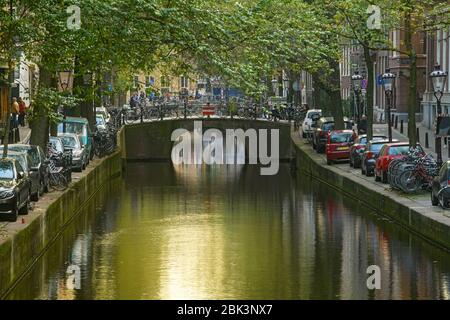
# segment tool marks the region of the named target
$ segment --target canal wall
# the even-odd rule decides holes
[[[297,168],[301,174],[307,174],[320,181],[336,189],[347,196],[381,214],[388,217],[408,230],[445,249],[450,251],[450,217],[441,209],[431,207],[431,201],[429,207],[421,206],[416,202],[388,189],[383,185],[369,182],[356,175],[345,172],[334,166],[328,166],[322,155],[319,155],[308,145],[300,137],[299,132],[291,132],[291,135],[296,155],[296,164]]]
[[[180,128],[190,131],[194,131],[194,121],[202,121],[203,132],[209,129],[217,129],[223,132],[227,129],[242,129],[245,131],[249,129],[253,129],[257,130],[264,129],[270,130],[275,129],[279,129],[280,141],[280,160],[290,160],[293,156],[290,139],[290,125],[286,123],[260,120],[203,118],[204,119],[179,119],[160,121],[147,122],[127,125],[125,127],[124,144],[126,147],[124,154],[128,161],[170,161],[173,144],[171,137],[173,131]]]
[[[123,132],[122,129],[119,133],[119,149],[113,154],[105,158],[96,161],[65,191],[61,193],[56,192],[45,195],[36,205],[40,207],[32,211],[26,216],[19,216],[18,222],[9,224],[7,238],[0,238],[0,298],[3,298],[10,289],[45,252],[52,243],[62,232],[67,225],[80,213],[82,209],[99,190],[114,177],[120,176],[122,171]],[[25,218],[26,223],[22,224],[20,219]]]

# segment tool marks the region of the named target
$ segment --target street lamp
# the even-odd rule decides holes
[[[289,88],[290,79],[286,77],[284,77],[283,80],[283,84],[286,91],[285,90],[286,94],[286,98],[287,96],[286,100],[288,103],[288,99],[290,92],[290,86]]]
[[[356,99],[356,104],[355,109],[354,111],[357,116],[358,123],[359,123],[360,111],[360,98],[362,87],[362,83],[364,78],[359,73],[359,71],[355,71],[353,76],[351,77],[352,85],[353,83],[354,92]]]
[[[440,65],[436,64],[435,69],[430,75],[433,85],[434,95],[437,101],[437,117],[436,128],[435,147],[437,155],[437,163],[439,167],[442,165],[442,144],[439,129],[442,118],[442,111],[441,100],[443,95],[446,82],[447,78],[447,73],[440,69]]]
[[[272,88],[275,96],[277,96],[277,89],[276,91],[278,84],[278,80],[275,78],[273,78],[271,82],[272,84]]]
[[[71,85],[72,81],[72,71],[60,71],[58,75],[59,77],[59,84],[62,92],[63,91],[67,91]]]
[[[389,142],[392,142],[392,132],[391,113],[393,90],[395,82],[396,75],[392,73],[391,73],[389,68],[387,68],[385,73],[382,75],[383,83],[383,88],[385,92],[387,105],[386,108],[386,114],[388,125],[388,134]]]

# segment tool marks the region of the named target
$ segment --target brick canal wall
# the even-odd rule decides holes
[[[385,186],[381,186],[374,183],[370,183],[354,175],[348,174],[332,166],[327,165],[322,157],[313,152],[310,146],[305,144],[300,138],[298,133],[292,133],[292,138],[296,155],[296,164],[300,174],[307,174],[328,185],[377,212],[390,218],[405,228],[435,244],[445,249],[450,250],[450,221],[449,217],[444,215],[442,210],[433,209],[430,207],[419,207],[416,202],[401,196],[397,193],[388,191]]]
[[[114,177],[121,175],[122,169],[122,150],[120,146],[123,142],[123,130],[119,134],[119,151],[101,160],[98,160],[96,166],[87,170],[87,174],[84,175],[68,189],[48,204],[41,214],[36,214],[31,213],[29,216],[24,216],[27,222],[26,225],[22,225],[18,222],[13,225],[18,227],[4,240],[0,244],[0,298],[4,297],[8,291],[45,252],[52,243],[61,234],[64,229],[99,190]],[[22,216],[18,216],[20,221]]]

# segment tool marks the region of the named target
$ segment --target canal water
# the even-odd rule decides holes
[[[8,295],[8,299],[450,299],[450,254],[409,233],[392,222],[351,201],[322,184],[310,181],[308,177],[293,178],[288,165],[281,165],[278,176],[261,176],[257,166],[174,166],[168,163],[132,163],[127,165],[124,177],[115,179],[99,193]],[[367,288],[367,268],[372,265],[380,266],[381,288],[373,291]]]

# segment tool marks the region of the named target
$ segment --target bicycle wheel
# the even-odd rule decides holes
[[[421,180],[413,170],[407,170],[402,173],[399,178],[399,183],[402,191],[406,193],[413,193],[418,191],[421,185]]]

